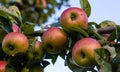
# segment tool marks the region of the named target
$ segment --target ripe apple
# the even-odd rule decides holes
[[[76,28],[76,27],[86,29],[88,26],[88,18],[84,10],[80,8],[76,7],[73,7],[69,8],[63,11],[63,13],[61,15],[60,19],[60,23],[63,29],[67,31],[68,33],[72,33],[74,31],[73,28],[73,27]]]
[[[89,38],[84,38],[77,41],[73,47],[72,50],[72,57],[73,61],[77,64],[76,65],[83,67],[91,67],[95,65],[97,63],[95,59],[95,55],[94,50],[100,48],[101,48],[101,47],[100,43],[96,40],[92,38],[87,37]]]
[[[60,28],[56,27],[52,27],[50,28],[46,31],[44,32],[42,38],[42,42],[43,46],[46,51],[47,52],[51,54],[55,54],[59,53],[63,50],[65,45],[67,41],[67,36],[64,31]]]
[[[19,32],[11,32],[7,34],[4,38],[2,42],[2,48],[5,53],[9,55],[15,55],[16,53],[25,52],[28,50],[28,44],[29,46],[28,41],[27,37],[23,34],[24,33]]]
[[[37,40],[36,42],[35,40],[34,47],[34,51],[33,52],[35,60],[38,62],[42,61],[45,55],[45,52],[42,46],[42,42],[41,42]]]
[[[8,61],[0,61],[0,72],[6,72],[6,67],[8,63],[6,62]]]

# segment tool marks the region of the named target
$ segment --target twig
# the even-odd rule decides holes
[[[115,31],[115,27],[114,27],[110,26],[112,27],[101,28],[97,29],[97,32],[100,34],[110,34],[114,29]]]
[[[115,27],[107,27],[105,28],[101,28],[97,29],[97,32],[100,34],[110,34],[114,29],[115,31]],[[35,31],[31,34],[28,35],[32,36],[42,36],[42,35],[44,31],[45,30],[38,30],[40,31]]]

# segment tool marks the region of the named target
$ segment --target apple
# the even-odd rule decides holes
[[[46,0],[34,0],[35,4],[36,7],[39,8],[46,8],[47,7],[47,3]]]
[[[28,41],[27,37],[22,33],[20,32],[11,32],[6,35],[5,36],[3,39],[2,44],[2,48],[5,53],[9,55],[14,55],[21,52],[26,52],[28,49],[29,44]]]
[[[8,61],[0,61],[0,72],[6,72],[6,67],[8,63],[6,62]]]
[[[81,28],[86,29],[88,26],[88,18],[84,10],[80,8],[76,7],[71,7],[63,11],[60,17],[60,23],[62,27],[66,32],[70,33],[74,32],[73,26],[74,28],[78,27],[76,28]]]
[[[42,42],[43,46],[46,51],[47,52],[51,54],[55,54],[59,53],[63,50],[65,45],[66,45],[67,40],[67,36],[64,31],[60,28],[56,27],[50,27],[48,30],[43,33],[42,38]]]
[[[99,42],[95,39],[89,37],[87,38],[83,38],[77,41],[74,45],[72,49],[72,58],[76,65],[83,67],[91,67],[95,65],[97,63],[95,59],[95,55],[94,50],[100,48],[101,48],[101,46]]]
[[[42,46],[42,42],[41,42],[37,40],[34,42],[34,51],[33,52],[35,60],[38,62],[42,61],[45,55],[45,52]]]
[[[112,21],[108,20],[106,20],[104,21],[99,24],[101,28],[112,27],[116,27],[116,23]]]

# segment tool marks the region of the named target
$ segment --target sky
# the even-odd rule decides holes
[[[89,22],[93,21],[99,24],[101,22],[105,20],[109,20],[113,21],[117,24],[120,24],[120,0],[89,0],[91,7],[91,14],[89,18],[88,19]],[[53,65],[52,63],[45,68],[45,72],[72,72],[68,67],[64,66],[64,60],[59,57],[57,60],[57,62]],[[61,13],[66,9],[68,8],[66,7],[61,7],[63,8],[59,11],[57,10],[56,14],[51,17],[48,22],[49,24],[55,22],[55,17],[56,19],[58,15],[60,18]],[[69,2],[72,8],[73,7],[80,7],[79,0],[69,0]]]

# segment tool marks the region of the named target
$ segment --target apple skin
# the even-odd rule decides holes
[[[15,55],[16,53],[25,52],[28,50],[28,46],[29,46],[28,40],[26,36],[20,32],[11,32],[7,34],[4,38],[2,42],[2,48],[5,53],[9,55]]]
[[[94,50],[100,48],[101,48],[101,47],[100,43],[96,40],[92,38],[88,37],[89,38],[84,38],[77,41],[73,47],[72,50],[72,57],[73,61],[77,64],[76,65],[83,67],[91,67],[95,65],[97,63],[95,59],[95,55]]]
[[[0,61],[0,72],[6,72],[6,67],[8,63],[7,61]]]
[[[46,51],[47,52],[51,54],[56,54],[61,52],[64,48],[66,44],[67,40],[67,36],[63,30],[57,27],[52,27],[50,28],[46,31],[43,33],[42,38],[42,42],[43,46]]]
[[[36,40],[34,44],[34,52],[33,52],[35,60],[38,62],[42,61],[45,55],[45,52],[42,46],[42,42],[41,42],[37,40]]]
[[[70,8],[69,8],[63,11],[63,12],[60,17],[60,23],[63,29],[69,33],[72,33],[74,30],[73,31],[72,27],[76,27],[86,29],[88,26],[88,18],[84,10],[80,8],[76,7],[72,7]]]

